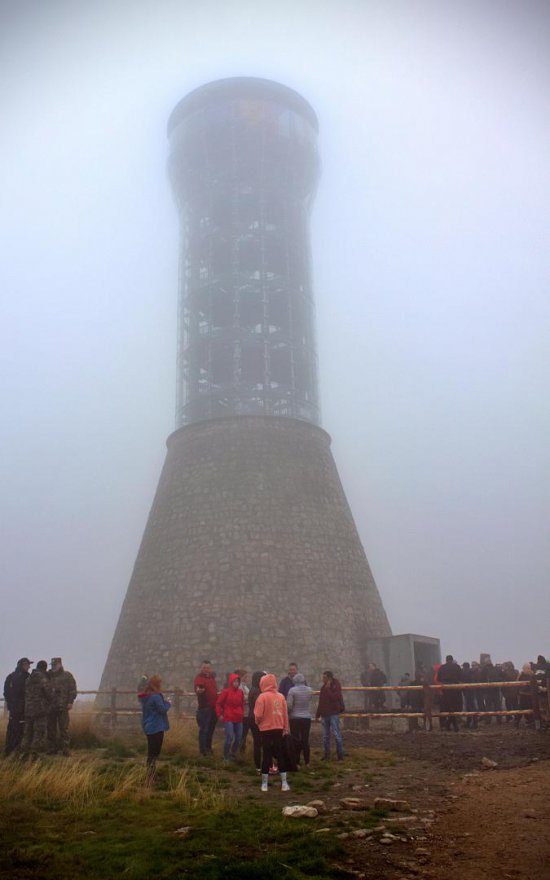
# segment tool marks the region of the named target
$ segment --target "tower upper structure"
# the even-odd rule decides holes
[[[296,91],[275,82],[254,78],[230,78],[209,83],[188,94],[174,109],[167,124],[170,141],[169,174],[180,215],[181,233],[176,427],[223,416],[256,414],[293,417],[319,424],[317,368],[310,258],[309,215],[319,176],[317,143],[318,123],[313,109]]]

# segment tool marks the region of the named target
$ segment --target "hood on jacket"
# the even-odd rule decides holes
[[[236,680],[240,681],[240,677],[239,675],[235,673],[231,673],[228,677],[228,687],[231,687],[232,683]]]
[[[293,685],[303,685],[305,682],[305,676],[301,673],[297,672],[294,676],[292,680],[293,681]]]
[[[260,679],[260,689],[262,693],[269,691],[277,692],[277,680],[273,674],[268,673]]]

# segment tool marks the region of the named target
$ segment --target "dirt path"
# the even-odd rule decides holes
[[[542,762],[527,768],[490,771],[468,779],[454,786],[451,805],[436,823],[430,844],[431,856],[426,876],[439,880],[454,875],[463,880],[518,880],[523,877],[532,880],[550,880],[550,762]]]
[[[550,737],[546,735],[496,727],[473,734],[416,736],[412,737],[369,734],[355,737],[357,743],[389,749],[397,757],[394,762],[371,765],[371,777],[363,795],[372,800],[377,796],[407,799],[416,819],[406,820],[400,830],[396,826],[396,814],[389,814],[383,823],[396,835],[390,846],[384,846],[379,834],[358,840],[348,837],[345,842],[347,853],[342,865],[360,880],[494,880],[550,880]],[[327,801],[336,805],[340,796],[356,794],[353,772],[328,794]],[[496,762],[496,769],[483,769],[483,760]]]

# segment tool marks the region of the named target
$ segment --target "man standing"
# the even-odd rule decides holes
[[[212,740],[217,721],[216,709],[217,697],[217,690],[215,677],[209,660],[203,660],[200,671],[194,680],[194,690],[197,696],[198,703],[196,717],[198,727],[199,753],[204,756],[212,753]]]
[[[374,663],[370,663],[370,687],[382,687],[387,684],[387,678],[384,672]],[[381,713],[385,708],[385,692],[381,690],[380,691],[372,692],[372,703],[374,712]]]
[[[285,701],[289,691],[293,686],[294,682],[294,677],[298,671],[297,663],[293,662],[288,665],[288,674],[281,680],[279,684],[278,691],[284,696]]]
[[[442,691],[440,706],[441,718],[441,725],[444,729],[458,731],[458,722],[456,714],[446,716],[445,712],[460,713],[462,710],[462,693],[461,689],[446,690]],[[462,679],[462,674],[460,666],[455,662],[452,655],[447,655],[445,664],[441,665],[438,671],[438,682],[443,685],[456,684],[460,683]]]
[[[21,752],[23,756],[31,755],[35,756],[46,751],[47,747],[48,714],[51,708],[51,686],[47,672],[47,664],[46,660],[41,660],[25,682],[24,734],[21,745]]]
[[[5,745],[5,755],[7,756],[19,748],[23,736],[25,695],[25,684],[29,676],[29,669],[33,662],[24,656],[17,662],[16,669],[5,678],[3,695],[9,714]]]
[[[51,661],[51,667],[48,675],[51,688],[52,703],[48,716],[48,732],[49,750],[52,754],[57,753],[61,747],[62,755],[69,756],[69,713],[77,696],[77,689],[75,680],[72,674],[64,669],[61,657],[53,657]]]
[[[330,760],[330,736],[332,731],[336,745],[337,759],[342,761],[344,757],[342,736],[340,730],[340,714],[345,711],[340,682],[334,677],[332,672],[328,670],[323,673],[323,684],[319,693],[319,700],[316,715],[316,720],[321,719],[323,727],[323,741],[324,751],[323,760]]]

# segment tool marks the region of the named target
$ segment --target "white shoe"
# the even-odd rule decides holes
[[[262,774],[261,789],[262,792],[267,792],[268,790],[268,774]]]
[[[286,772],[281,772],[281,790],[284,791],[289,791],[290,787],[287,781],[287,777]]]

